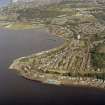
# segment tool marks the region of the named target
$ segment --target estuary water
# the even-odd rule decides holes
[[[56,86],[52,85],[42,84],[36,81],[32,81],[25,79],[21,77],[15,73],[15,70],[9,70],[8,68],[14,59],[24,56],[27,56],[33,53],[39,52],[45,50],[46,50],[59,46],[63,43],[63,40],[52,35],[47,31],[43,29],[39,30],[12,30],[0,29],[0,105],[105,105],[105,90],[98,89],[92,88],[81,87],[67,86]]]

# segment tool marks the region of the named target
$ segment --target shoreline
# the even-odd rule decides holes
[[[58,86],[62,85],[66,85],[70,86],[68,85],[79,86],[85,86],[91,88],[96,88],[105,89],[105,81],[104,81],[101,79],[92,78],[86,77],[74,77],[58,75],[54,74],[50,74],[38,72],[35,70],[33,70],[34,72],[35,73],[28,71],[32,69],[29,67],[30,68],[26,68],[26,72],[23,72],[25,71],[21,69],[21,60],[27,58],[25,59],[33,57],[50,53],[52,53],[52,52],[57,50],[63,47],[68,43],[64,42],[62,45],[56,48],[53,48],[47,51],[44,51],[37,53],[31,55],[26,57],[22,57],[15,60],[13,62],[10,66],[9,69],[16,70],[17,73],[21,76],[29,80],[35,81],[35,80],[40,82],[42,83],[49,84],[58,85]]]
[[[72,28],[72,24],[67,24],[67,23],[69,20],[70,19],[66,20],[66,26],[64,23],[60,24],[56,24],[54,25],[53,23],[47,26],[45,23],[42,28],[47,28],[49,32],[58,37],[62,37],[64,39],[64,43],[59,47],[54,48],[50,49],[47,51],[42,51],[38,53],[36,53],[26,57],[22,57],[18,59],[16,59],[10,67],[10,69],[14,69],[18,71],[23,76],[30,79],[31,80],[36,80],[40,81],[44,83],[53,84],[59,84],[57,85],[64,84],[82,85],[84,86],[104,88],[105,90],[105,80],[104,75],[105,77],[105,72],[100,67],[100,66],[95,69],[94,67],[95,66],[91,64],[94,63],[92,60],[92,54],[91,50],[93,49],[94,45],[93,40],[94,42],[98,39],[93,39],[95,40],[92,39],[97,37],[95,35],[99,33],[104,32],[105,28],[105,27],[101,27],[103,26],[97,22],[98,21],[92,23],[91,21],[88,23],[80,23],[82,24],[76,23]],[[99,62],[95,58],[93,60],[98,62],[95,62],[95,63],[99,64]],[[20,27],[24,27],[24,25],[20,25]],[[93,55],[93,57],[96,56],[98,56],[97,55]],[[98,55],[101,59],[100,55]],[[67,18],[66,16],[63,17]],[[37,25],[35,24],[34,24],[35,26]],[[86,80],[83,79],[86,78]]]
[[[98,79],[86,77],[82,78],[84,77],[77,77],[63,76],[59,76],[52,74],[48,74],[37,72],[35,74],[27,73],[26,74],[21,72],[23,71],[18,68],[16,68],[18,69],[14,68],[15,65],[11,65],[9,68],[9,69],[13,69],[17,72],[18,75],[26,79],[33,81],[35,81],[35,80],[41,83],[54,85],[61,86],[59,85],[69,86],[71,85],[76,86],[80,86],[85,87],[83,86],[90,88],[105,89],[105,81],[104,81],[100,79]]]

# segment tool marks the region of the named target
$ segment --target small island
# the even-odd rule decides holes
[[[88,2],[76,0],[72,1],[70,0],[68,1],[64,1],[58,4],[42,6],[40,8],[32,7],[28,7],[27,9],[27,6],[23,8],[21,6],[20,8],[16,6],[16,5],[9,8],[4,9],[3,12],[9,11],[5,17],[9,19],[8,24],[4,21],[0,23],[0,27],[5,28],[18,30],[19,29],[26,29],[45,28],[53,35],[63,38],[64,42],[62,45],[56,48],[50,49],[47,51],[43,51],[26,57],[22,57],[17,59],[13,61],[9,68],[17,71],[17,73],[26,78],[32,80],[37,80],[43,83],[53,84],[58,85],[76,85],[92,87],[101,88],[105,89],[105,20],[102,18],[105,16],[104,11],[104,5],[99,2],[95,3],[91,1],[87,3]],[[9,13],[13,14],[12,20],[15,20],[13,21],[9,21],[11,20],[9,15],[11,14]],[[15,10],[13,11],[11,13],[11,10]]]

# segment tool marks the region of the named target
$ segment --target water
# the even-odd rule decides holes
[[[66,104],[73,105],[105,105],[105,91],[97,89],[91,88],[92,89],[80,87],[66,86],[58,86],[48,85],[42,84],[36,81],[30,81],[23,78],[17,75],[14,70],[9,70],[8,68],[10,64],[11,64],[13,60],[19,57],[26,56],[36,52],[41,52],[39,51],[45,50],[58,46],[62,43],[63,43],[63,40],[54,36],[50,35],[51,34],[44,30],[23,30],[17,31],[5,30],[1,29],[0,32],[0,105],[68,105]],[[51,39],[53,40],[48,40]]]

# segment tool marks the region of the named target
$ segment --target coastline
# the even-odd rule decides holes
[[[34,54],[31,55],[26,57],[22,57],[15,60],[13,62],[10,66],[9,69],[16,70],[17,74],[18,74],[23,77],[29,80],[33,80],[34,82],[34,80],[47,84],[51,84],[60,86],[61,85],[70,85],[79,86],[83,86],[95,88],[105,89],[105,81],[104,81],[100,79],[85,77],[79,77],[65,76],[54,74],[49,74],[41,72],[39,72],[36,70],[31,70],[30,66],[29,68],[26,68],[26,72],[24,72],[21,68],[22,64],[21,66],[21,60],[27,58],[25,59],[37,56],[44,54],[47,54],[57,50],[63,47],[68,43],[63,43],[60,47],[51,49],[47,51],[44,51]],[[35,72],[30,72],[33,71]]]
[[[96,88],[105,89],[105,81],[104,81],[100,79],[90,78],[86,77],[82,78],[83,77],[77,77],[63,76],[56,75],[52,74],[48,74],[37,72],[33,73],[35,74],[31,73],[26,73],[26,74],[20,70],[19,65],[15,64],[18,62],[14,62],[9,68],[9,69],[13,69],[16,70],[17,74],[18,74],[23,77],[29,80],[35,81],[34,80],[38,81],[42,83],[56,85],[60,86],[61,85],[67,85],[80,86],[84,86],[92,88]]]
[[[44,24],[43,27],[39,27],[39,29],[44,27],[48,29],[48,31],[58,37],[62,37],[64,40],[64,44],[59,47],[54,48],[50,49],[47,51],[42,51],[38,53],[30,55],[30,56],[20,58],[14,61],[10,67],[10,69],[14,69],[18,71],[21,75],[31,80],[37,80],[43,82],[43,83],[56,84],[60,85],[61,84],[65,84],[81,85],[85,86],[94,87],[105,88],[105,77],[104,79],[105,73],[102,67],[101,69],[98,61],[99,61],[103,62],[104,60],[103,58],[102,60],[103,54],[97,54],[98,51],[92,53],[92,49],[94,49],[94,44],[93,42],[97,43],[97,39],[96,34],[100,35],[99,34],[105,31],[105,27],[96,21],[92,22],[90,21],[85,23],[84,21],[79,23],[72,19],[70,19],[74,21],[69,21],[69,19],[66,15],[62,16],[63,15],[56,20],[62,19],[63,21],[64,17],[66,20],[62,22],[60,21],[53,21],[52,19],[52,23],[48,24]],[[15,28],[19,29],[21,27],[25,28],[24,24],[20,24],[18,28],[18,23]],[[103,43],[105,42],[101,41],[97,44]],[[76,14],[75,17],[79,18]],[[97,55],[98,57],[99,60],[97,60]],[[97,64],[94,66],[93,63]],[[92,55],[93,57],[95,59],[92,59]],[[11,26],[8,28],[11,29]],[[87,16],[88,15],[84,16],[87,17]],[[97,68],[95,68],[96,65]]]

